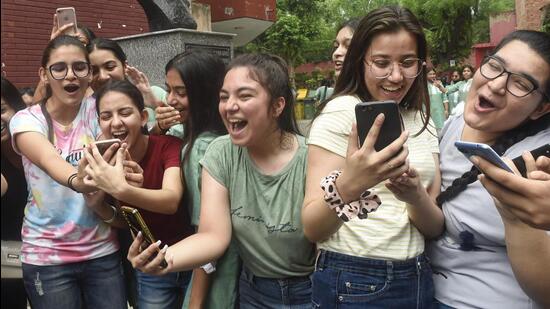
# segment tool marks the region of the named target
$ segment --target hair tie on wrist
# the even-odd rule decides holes
[[[74,191],[78,193],[82,193],[77,190],[76,189],[73,185],[72,183],[74,179],[75,178],[77,177],[77,173],[73,173],[75,174],[70,175],[67,181],[68,187]]]
[[[368,217],[368,213],[375,211],[381,204],[381,200],[375,193],[375,189],[366,190],[360,195],[359,199],[348,203],[345,203],[338,192],[335,183],[336,179],[341,175],[341,171],[334,171],[322,179],[320,185],[325,193],[324,199],[328,207],[336,212],[337,216],[342,220],[346,222],[356,217],[360,219],[365,219]]]

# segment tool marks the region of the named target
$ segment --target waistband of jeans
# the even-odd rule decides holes
[[[242,273],[245,277],[247,281],[251,282],[255,280],[271,281],[276,282],[281,282],[283,281],[289,283],[296,283],[300,282],[309,281],[310,279],[310,275],[302,276],[294,276],[290,277],[274,278],[262,277],[254,275],[250,270],[243,266],[242,269]]]
[[[428,263],[428,260],[424,253],[421,254],[413,258],[405,260],[389,260],[375,259],[348,255],[331,251],[327,251],[321,249],[317,258],[317,267],[325,267],[329,266],[340,267],[351,267],[359,269],[388,269],[390,266],[394,271],[407,270],[412,268],[416,269],[419,265]]]

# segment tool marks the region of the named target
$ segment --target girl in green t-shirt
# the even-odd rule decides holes
[[[294,308],[311,308],[311,281],[309,276],[313,269],[315,253],[314,245],[305,238],[301,222],[301,208],[305,191],[304,182],[307,151],[304,138],[299,135],[293,112],[294,103],[285,62],[279,57],[266,54],[246,54],[238,57],[231,62],[220,93],[219,112],[230,135],[213,140],[202,160],[201,213],[198,233],[185,239],[161,252],[149,263],[149,256],[159,250],[158,245],[153,245],[140,253],[138,249],[142,240],[139,236],[130,248],[129,258],[134,266],[144,272],[158,274],[198,267],[220,257],[228,247],[232,238],[236,244],[243,263],[239,286],[240,308],[279,308],[290,304]],[[159,268],[160,262],[165,256],[168,263],[167,269]],[[286,293],[281,294],[281,286],[285,287]]]

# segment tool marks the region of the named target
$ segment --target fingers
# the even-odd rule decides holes
[[[525,151],[524,153],[523,151],[522,157],[525,163],[526,169],[526,175],[527,175],[531,172],[535,171],[537,168],[535,160],[531,153],[529,151]]]
[[[117,152],[116,151],[116,156],[115,167],[118,167],[122,172],[123,168],[123,164],[125,153],[124,149],[123,148],[119,148]]]
[[[382,113],[376,117],[374,122],[371,128],[370,128],[364,143],[362,146],[362,149],[373,149],[376,142],[378,138],[380,131],[381,128],[385,118],[385,115]]]
[[[515,213],[524,212],[520,207],[516,207],[515,205],[525,205],[527,202],[522,196],[513,191],[508,189],[501,186],[493,179],[491,179],[485,175],[479,175],[478,178],[483,185],[492,196],[496,199],[500,201],[506,201],[506,204],[503,203],[503,208],[507,208]]]
[[[104,152],[103,156],[102,156],[105,161],[110,163],[114,161],[112,160],[114,156],[113,156],[117,150],[120,146],[118,143],[114,143]]]
[[[359,149],[358,146],[358,140],[357,127],[355,123],[352,126],[348,140],[347,155],[348,158],[350,156]]]
[[[544,155],[537,158],[536,163],[537,169],[539,169],[541,171],[548,173],[550,173],[550,157],[544,156]]]
[[[497,182],[502,186],[510,190],[515,187],[524,187],[522,180],[525,180],[522,176],[515,175],[496,166],[487,161],[480,157],[476,156],[472,156],[471,159],[474,164],[488,177]]]
[[[126,159],[123,162],[124,167],[127,168],[136,173],[143,173],[143,170],[139,164],[134,161],[130,161]]]
[[[88,162],[87,167],[90,167],[95,170],[98,166],[98,164],[94,157],[92,153],[93,153],[92,146],[90,145],[86,147],[84,151],[84,159]],[[87,170],[89,168],[85,169]]]
[[[390,159],[396,155],[399,152],[407,148],[405,144],[408,138],[408,131],[403,131],[399,137],[394,141],[386,147],[379,152],[381,160],[386,161]],[[408,154],[408,149],[407,151],[407,156]]]
[[[156,247],[156,255],[154,259],[153,259],[142,268],[142,271],[146,273],[155,273],[159,271],[163,268],[161,265],[165,260],[165,255],[167,251],[168,247],[166,244],[160,251],[159,249],[160,241],[157,242],[159,245],[154,246]]]
[[[144,179],[143,174],[141,173],[125,173],[125,178],[127,182],[131,185],[135,187],[141,187],[143,183]]]
[[[547,173],[543,171],[534,171],[528,174],[529,179],[535,180],[546,181],[550,181],[550,173]]]
[[[130,246],[128,251],[127,258],[132,264],[134,268],[138,265],[134,264],[134,260],[139,254],[139,250],[143,242],[143,236],[141,232],[141,230],[134,239]]]

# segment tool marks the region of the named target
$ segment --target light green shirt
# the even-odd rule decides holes
[[[301,219],[301,211],[305,190],[307,149],[304,137],[298,136],[299,147],[293,158],[281,171],[274,175],[265,175],[259,171],[250,157],[246,148],[233,145],[228,135],[219,138],[211,143],[201,163],[213,178],[228,190],[233,233],[243,264],[256,276],[268,278],[282,278],[309,275],[313,270],[316,247],[304,237]]]
[[[443,126],[446,119],[445,115],[444,102],[448,101],[446,95],[440,91],[437,87],[430,83],[428,83],[428,87],[430,100],[430,117],[433,121],[436,129],[440,130]]]
[[[224,254],[216,263],[216,271],[210,275],[210,287],[204,303],[204,309],[229,308],[234,308],[237,299],[238,281],[240,270],[240,261],[236,247],[232,242]],[[203,157],[209,145],[218,135],[211,132],[204,132],[197,137],[189,153],[189,158],[184,164],[184,173],[186,190],[184,195],[185,203],[188,207],[192,225],[198,226],[199,222],[200,208],[201,174],[202,168],[199,162]],[[186,309],[189,305],[191,286],[187,290],[186,299],[183,308]],[[186,145],[182,150],[182,160],[187,147]]]

